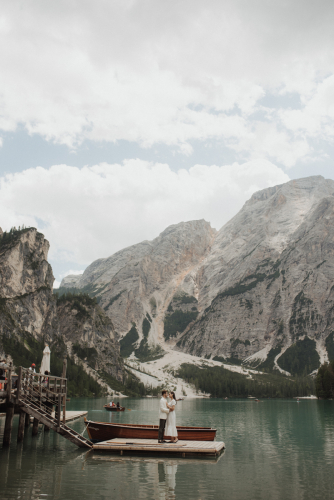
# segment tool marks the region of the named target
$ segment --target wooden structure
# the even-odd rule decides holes
[[[191,456],[199,456],[216,457],[224,450],[225,446],[224,442],[220,442],[212,441],[208,442],[200,441],[178,441],[176,444],[172,443],[163,443],[159,444],[157,440],[143,439],[133,439],[131,440],[116,438],[114,439],[98,443],[93,445],[93,449],[119,453],[121,455],[128,452],[132,453],[159,454],[169,454],[181,456],[183,458]]]
[[[24,434],[24,428],[29,425],[30,417],[34,417],[32,433],[35,436],[38,432],[38,427],[39,423],[44,424],[46,430],[52,429],[56,432],[80,447],[88,448],[92,448],[92,443],[75,431],[66,425],[66,397],[67,391],[66,366],[66,362],[64,360],[63,377],[47,376],[34,373],[32,370],[20,367],[17,380],[16,387],[12,387],[12,366],[8,367],[7,383],[5,389],[1,395],[6,398],[5,408],[6,410],[6,417],[3,444],[5,446],[10,444],[11,440],[13,417],[15,412],[20,414],[17,440],[22,442]],[[53,407],[56,406],[55,414],[53,414]]]
[[[158,440],[158,426],[156,425],[129,424],[89,421],[85,419],[85,423],[89,437],[94,442],[99,442],[116,438],[135,439],[149,439]],[[178,440],[193,441],[214,441],[216,434],[216,429],[203,427],[191,427],[177,426],[178,436]],[[164,439],[169,439],[168,436]]]

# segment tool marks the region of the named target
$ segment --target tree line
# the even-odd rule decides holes
[[[334,398],[334,359],[327,363],[323,363],[318,370],[316,378],[316,397],[323,399],[330,399]]]
[[[209,394],[213,397],[246,397],[250,395],[260,398],[289,398],[297,396],[307,396],[315,393],[315,385],[314,380],[310,377],[288,377],[281,374],[262,374],[252,375],[251,379],[242,374],[233,372],[219,366],[211,367],[200,367],[188,364],[182,364],[176,375],[189,383],[195,385],[196,389]]]

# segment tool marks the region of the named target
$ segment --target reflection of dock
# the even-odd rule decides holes
[[[116,452],[122,454],[129,452],[136,452],[150,454],[175,454],[183,457],[198,456],[211,456],[215,457],[220,454],[225,447],[224,442],[206,441],[179,441],[175,444],[171,443],[163,443],[159,444],[157,441],[148,439],[128,439],[117,438],[99,443],[93,445],[93,450],[101,450],[111,452]]]
[[[175,456],[169,458],[165,457],[141,455],[139,456],[134,454],[132,455],[125,455],[121,456],[114,454],[107,453],[98,453],[92,454],[90,450],[87,453],[90,460],[105,462],[121,463],[128,462],[151,464],[164,463],[170,463],[165,461],[171,460],[174,463],[183,465],[188,463],[189,464],[199,463],[203,464],[203,460],[207,464],[217,464],[220,459],[224,456],[225,449],[218,455],[214,456],[210,455],[206,457],[198,456],[200,457],[189,457],[189,459]]]

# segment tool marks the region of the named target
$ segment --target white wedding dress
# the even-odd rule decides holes
[[[176,427],[176,419],[175,410],[168,413],[164,435],[166,436],[173,437],[177,437],[178,435]],[[173,398],[173,400],[169,402],[169,406],[174,406],[175,408],[176,402]]]

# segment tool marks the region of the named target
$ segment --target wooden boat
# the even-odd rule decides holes
[[[116,438],[137,439],[153,439],[158,440],[158,425],[152,425],[124,424],[90,421],[85,418],[85,424],[90,439],[94,442],[100,442]],[[216,434],[216,429],[204,427],[189,427],[177,426],[178,436],[178,440],[207,441],[214,441]],[[169,439],[171,438],[165,435],[164,439]]]
[[[125,411],[125,407],[121,407],[113,406],[113,407],[109,405],[104,405],[104,408],[109,411]]]

